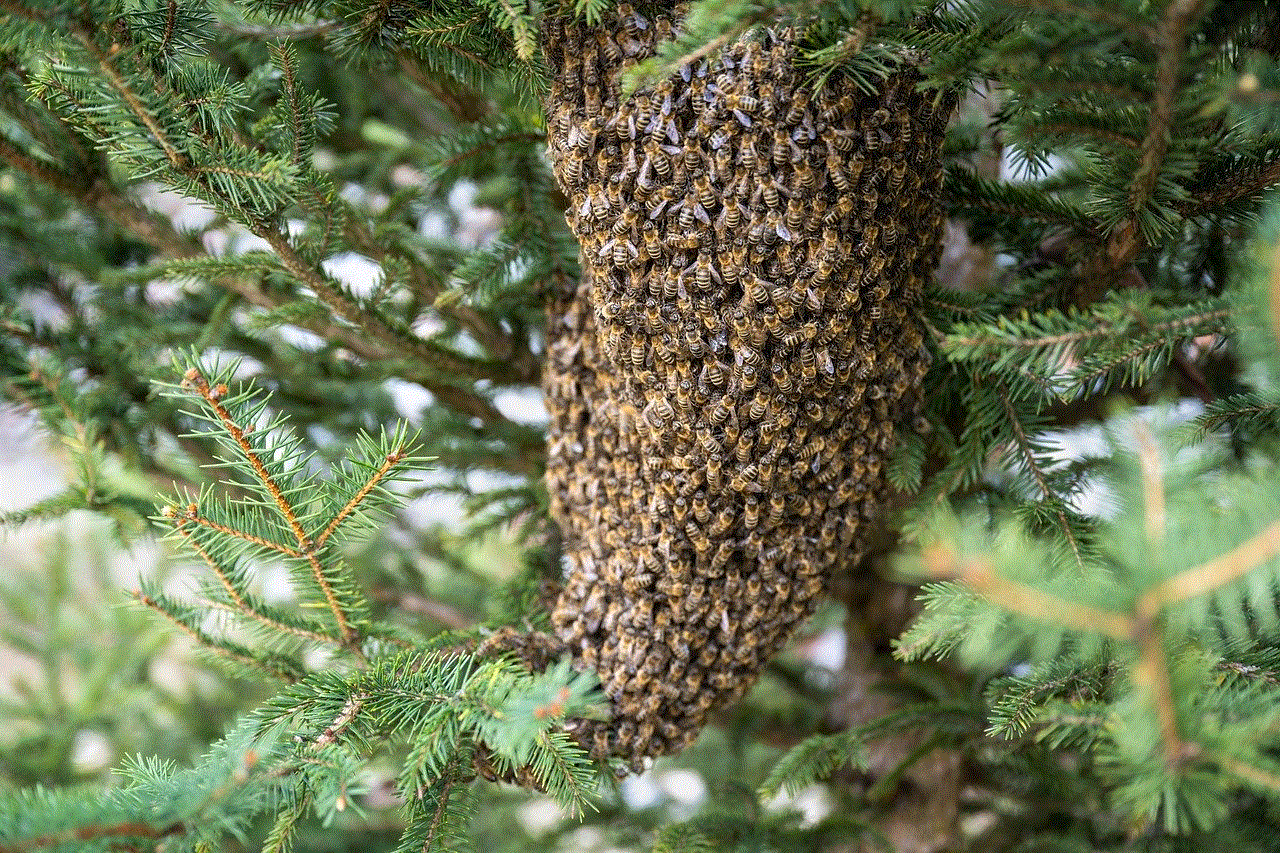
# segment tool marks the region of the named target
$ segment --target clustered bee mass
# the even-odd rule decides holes
[[[695,737],[710,713],[740,697],[820,599],[833,567],[856,560],[884,489],[884,466],[896,429],[916,413],[927,356],[917,315],[923,287],[939,259],[941,143],[953,98],[921,89],[909,58],[872,93],[837,75],[818,88],[796,67],[798,34],[791,28],[766,29],[680,67],[678,73],[624,97],[620,75],[676,34],[673,17],[621,5],[598,27],[561,19],[548,24],[545,47],[555,78],[546,103],[553,170],[570,203],[566,218],[581,242],[582,283],[553,299],[544,384],[551,420],[547,476],[553,516],[565,533],[565,582],[553,613],[554,646],[597,672],[614,708],[610,721],[578,721],[575,731],[596,755],[630,762],[679,750]]]

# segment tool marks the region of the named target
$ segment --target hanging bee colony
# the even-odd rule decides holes
[[[620,75],[673,36],[678,23],[665,13],[644,16],[624,4],[598,27],[559,18],[547,25],[545,47],[555,78],[546,102],[552,167],[571,205],[566,218],[581,242],[582,282],[552,300],[544,384],[551,417],[547,475],[553,517],[564,532],[566,576],[552,619],[556,633],[537,654],[523,641],[526,659],[562,652],[597,672],[614,708],[611,721],[577,721],[571,730],[599,757],[617,757],[637,768],[645,757],[679,751],[695,737],[711,712],[739,698],[821,598],[833,567],[855,562],[885,488],[882,468],[897,425],[913,416],[927,357],[916,312],[940,251],[940,147],[951,100],[916,88],[919,75],[906,62],[872,94],[837,76],[816,89],[796,67],[797,34],[789,28],[755,34],[681,67],[678,74],[624,98]]]

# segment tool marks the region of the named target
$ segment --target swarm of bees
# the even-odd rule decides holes
[[[872,94],[837,76],[815,89],[795,66],[798,33],[783,28],[757,33],[680,68],[678,74],[623,97],[621,73],[674,36],[678,23],[622,4],[598,27],[561,19],[547,25],[545,47],[555,78],[547,100],[551,160],[570,204],[566,216],[582,247],[583,282],[552,299],[545,387],[551,418],[547,478],[553,514],[565,534],[565,581],[552,618],[558,636],[545,640],[597,671],[615,712],[609,722],[580,722],[576,731],[596,755],[630,762],[679,750],[694,738],[711,712],[739,698],[821,598],[833,567],[856,560],[884,489],[883,464],[898,426],[914,417],[927,360],[918,313],[922,289],[939,259],[941,140],[953,101],[948,95],[919,90],[909,59]]]

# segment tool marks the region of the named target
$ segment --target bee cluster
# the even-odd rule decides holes
[[[578,733],[598,754],[631,761],[679,750],[697,735],[710,712],[740,697],[819,600],[834,565],[858,559],[867,525],[884,493],[883,465],[898,423],[913,416],[927,359],[917,315],[922,288],[939,259],[940,144],[952,100],[919,90],[908,62],[871,94],[837,77],[815,89],[796,68],[797,32],[782,28],[740,40],[627,97],[621,93],[621,73],[675,35],[677,24],[665,14],[643,15],[624,3],[599,27],[559,19],[547,25],[546,50],[555,78],[546,103],[553,170],[571,203],[566,217],[582,245],[583,283],[553,301],[544,384],[551,415],[547,478],[553,514],[565,534],[566,577],[552,617],[559,645],[598,674],[615,707],[612,721],[579,723]]]

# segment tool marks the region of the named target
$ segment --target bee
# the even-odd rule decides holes
[[[796,166],[792,176],[792,182],[793,188],[805,194],[811,193],[816,189],[818,176],[816,171],[808,161],[806,161]]]
[[[753,122],[749,114],[757,111],[760,106],[759,98],[739,93],[733,93],[726,100],[726,107],[744,128],[752,128]]]
[[[793,92],[791,98],[788,109],[784,117],[784,123],[790,125],[798,125],[806,117],[810,100],[810,94],[808,90],[801,88]]]
[[[805,346],[800,349],[800,371],[802,380],[806,383],[812,383],[817,377],[818,369],[816,356],[811,347]]]
[[[694,280],[699,290],[704,292],[710,290],[713,281],[722,284],[723,280],[719,272],[713,264],[710,255],[705,252],[700,252],[694,263],[684,270],[685,275],[693,271]]]
[[[641,218],[641,206],[639,202],[633,202],[624,209],[622,213],[615,221],[611,229],[612,234],[619,236],[628,231],[632,231],[640,224]]]
[[[773,165],[780,168],[794,161],[798,163],[801,158],[801,152],[785,129],[778,128],[774,132],[771,154]]]
[[[702,359],[706,353],[705,344],[701,335],[696,328],[689,327],[684,328],[684,344],[689,356],[694,359]]]
[[[761,392],[757,392],[749,403],[748,410],[748,416],[750,420],[758,422],[764,417],[769,408],[769,397]]]
[[[857,255],[865,260],[875,254],[879,232],[879,226],[873,222],[864,226],[861,239],[857,249]],[[863,280],[873,279],[879,274],[878,270],[872,271],[873,267],[872,262],[868,263],[868,271],[864,272]]]
[[[719,204],[719,199],[715,193],[710,181],[705,174],[694,175],[693,184],[698,202],[705,208],[710,209]]]
[[[699,560],[706,560],[710,553],[712,548],[711,540],[707,536],[700,528],[694,527],[691,533],[686,526],[686,532],[689,538],[690,543],[694,550],[696,555]]]
[[[833,122],[840,118],[851,114],[855,112],[857,108],[857,101],[850,95],[846,94],[830,103],[821,113],[821,117],[828,122]]]
[[[810,320],[796,328],[785,333],[782,339],[783,345],[789,347],[795,347],[812,340],[817,336],[818,329],[816,320]]]
[[[633,38],[641,38],[643,34],[649,27],[649,22],[635,11],[631,4],[618,4],[616,11],[622,23],[622,31],[627,35]]]
[[[606,61],[610,65],[616,65],[622,62],[623,56],[622,50],[618,43],[607,35],[601,34],[597,39],[598,46]]]
[[[840,152],[847,153],[853,150],[856,131],[831,129],[828,134],[825,140],[829,148]]]
[[[615,238],[606,242],[599,251],[600,257],[609,256],[615,267],[627,267],[631,259],[639,257],[639,250],[628,240],[621,238]]]
[[[690,195],[671,209],[679,211],[678,215],[677,224],[683,231],[690,232],[694,225],[695,219],[707,225],[712,224],[706,210],[696,199],[693,195]]]
[[[765,221],[765,239],[767,243],[772,243],[779,239],[789,242],[793,240],[793,235],[786,226],[779,211],[775,210],[771,210],[766,216]]]
[[[783,220],[784,223],[790,231],[794,232],[806,230],[805,227],[807,220],[807,207],[799,199],[791,198],[787,204]]]
[[[687,416],[691,413],[693,405],[692,397],[693,395],[693,384],[687,379],[683,379],[678,383],[675,393],[676,404],[680,411]]]
[[[905,160],[900,160],[892,169],[887,185],[887,190],[892,194],[897,194],[902,188],[904,183],[907,164]]]
[[[699,380],[703,387],[708,388],[718,388],[724,385],[727,378],[725,371],[718,361],[713,360],[704,365]],[[715,421],[719,424],[723,419]]]
[[[790,197],[791,193],[779,186],[775,179],[771,178],[760,183],[752,200],[754,206],[757,199],[762,199],[767,207],[776,209],[780,205],[782,196]]]
[[[646,221],[642,227],[641,232],[642,244],[645,254],[652,260],[660,260],[665,252],[663,244],[656,225],[653,221]],[[652,283],[657,280],[656,276],[649,279]]]
[[[722,508],[714,516],[710,523],[706,526],[708,534],[718,540],[722,539],[734,526],[736,516],[731,508]],[[711,478],[708,476],[708,487],[715,489],[711,485]],[[719,479],[718,461],[716,479]]]
[[[632,342],[628,351],[628,357],[631,365],[634,369],[640,370],[646,367],[647,349],[643,340],[637,337]]]
[[[689,512],[689,506],[687,501],[684,496],[678,496],[672,503],[672,517],[676,524],[683,525],[686,523]]]
[[[844,167],[845,159],[835,151],[830,151],[826,159],[826,169],[828,178],[838,191],[842,193],[850,193],[856,185]]]
[[[737,157],[739,165],[748,173],[756,172],[760,164],[758,155],[755,148],[753,140],[749,137],[744,137],[738,150]]]
[[[875,212],[878,201],[878,191],[872,186],[868,186],[861,194],[862,210],[863,218],[870,218]]]
[[[781,522],[784,516],[787,502],[786,496],[775,492],[771,494],[768,499],[768,523],[771,527],[775,526]]]
[[[705,472],[707,487],[714,491],[720,491],[723,485],[722,474],[722,458],[718,455],[713,456],[708,455],[705,466]],[[716,526],[713,524],[709,531],[714,530]],[[711,535],[718,535],[712,531]]]
[[[775,363],[774,367],[773,380],[778,391],[783,394],[791,394],[795,389],[795,383],[791,372],[784,366],[779,363]]]
[[[734,404],[730,395],[726,395],[713,405],[709,413],[709,418],[714,425],[720,426],[728,422],[733,412]]]
[[[843,220],[847,219],[853,212],[855,207],[854,197],[850,195],[841,195],[835,204],[827,211],[822,220],[825,225],[831,226],[835,226]]]
[[[656,299],[652,297],[645,300],[644,314],[646,331],[651,335],[659,335],[665,328],[665,322],[661,312],[660,307]]]
[[[913,139],[913,128],[909,112],[906,108],[902,108],[895,115],[898,133],[897,140],[900,146],[905,149],[911,146]]]
[[[561,169],[565,185],[572,187],[581,184],[585,178],[586,159],[579,151],[573,150],[566,153],[560,161]]]
[[[659,146],[654,150],[649,152],[647,156],[651,159],[652,165],[654,170],[662,180],[667,182],[671,181],[673,169],[669,153],[664,146]]]
[[[665,186],[660,188],[653,198],[653,206],[649,209],[648,219],[654,220],[661,216],[664,210],[677,197],[674,189],[669,186]]]

